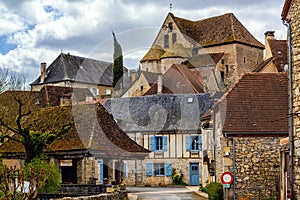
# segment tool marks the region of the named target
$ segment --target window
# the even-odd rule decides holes
[[[228,65],[224,66],[226,67],[226,73],[230,72],[229,71],[229,66]]]
[[[244,57],[244,65],[246,62],[246,57]]]
[[[193,48],[192,51],[192,55],[197,55],[198,53],[198,49],[197,48]]]
[[[164,38],[164,46],[165,48],[169,48],[169,35],[165,35]]]
[[[155,163],[154,166],[154,176],[164,176],[165,174],[165,168],[163,163]]]
[[[155,152],[159,152],[166,151],[167,149],[167,136],[151,136],[150,139],[150,150]]]
[[[224,59],[221,59],[221,64],[224,64],[225,63]]]
[[[175,44],[176,42],[177,37],[176,39],[176,33],[172,33],[172,44]]]
[[[171,21],[169,24],[168,22],[168,27],[170,32],[173,31],[173,25]]]
[[[91,88],[91,92],[94,96],[99,95],[98,92],[99,92],[97,88]]]
[[[106,95],[111,95],[111,90],[110,89],[106,89]]]
[[[186,150],[189,151],[201,151],[202,149],[202,137],[197,135],[194,135],[190,136],[186,136]]]
[[[153,163],[155,164],[150,163],[146,163],[146,176],[153,176],[151,175],[158,176],[172,176],[172,163],[168,163],[170,162],[166,163]]]
[[[142,84],[140,88],[141,92],[143,91],[143,86]]]

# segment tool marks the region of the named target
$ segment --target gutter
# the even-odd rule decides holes
[[[291,54],[292,56],[291,45],[291,28],[289,22],[290,21],[286,19],[285,21],[284,19],[282,20],[283,24],[287,27],[288,49],[288,55],[289,83],[289,141],[290,149],[289,153],[290,159],[289,165],[290,175],[290,184],[291,196],[291,200],[294,200],[294,175],[293,164],[294,158],[293,160],[294,152],[294,147],[293,128],[293,95],[292,90],[293,86],[292,67],[292,61]]]
[[[232,144],[233,160],[233,174],[234,178],[233,185],[233,199],[236,200],[236,161],[235,146],[235,139],[234,141],[233,137],[230,137],[226,134],[228,133],[224,133],[225,138],[231,139],[232,140]]]

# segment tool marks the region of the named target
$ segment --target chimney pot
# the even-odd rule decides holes
[[[273,38],[274,40],[275,32],[276,31],[267,31],[263,34],[265,34],[265,38]]]

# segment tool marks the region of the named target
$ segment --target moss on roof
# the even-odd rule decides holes
[[[144,57],[141,60],[141,62],[147,61],[151,61],[160,60],[161,56],[166,52],[162,49],[162,47],[158,45],[153,45],[155,46],[151,47]]]

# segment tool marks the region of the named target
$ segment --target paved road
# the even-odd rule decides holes
[[[207,198],[202,197],[190,190],[184,187],[177,188],[169,187],[127,187],[127,189],[129,193],[130,200],[181,200],[207,200]]]

